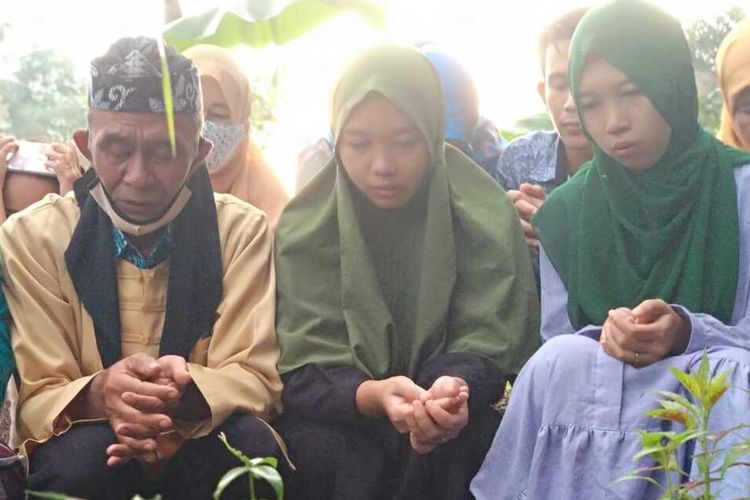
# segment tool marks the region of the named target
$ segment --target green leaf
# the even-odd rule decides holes
[[[679,423],[687,426],[690,416],[687,410],[677,403],[669,401],[659,401],[663,408],[649,410],[646,414],[650,417]]]
[[[710,378],[708,357],[707,355],[707,351],[704,350],[701,359],[698,370],[695,376],[699,383],[703,385],[707,384]]]
[[[354,12],[373,25],[380,27],[385,25],[386,16],[384,8],[377,3],[370,0],[295,0],[282,3],[281,7],[271,12],[266,9],[254,9],[250,2],[231,8],[215,8],[196,16],[182,18],[168,25],[164,33],[164,39],[180,52],[196,44],[211,44],[228,48],[239,45],[245,45],[258,48],[271,44],[283,44],[295,39],[326,21],[346,11]]]
[[[672,442],[677,443],[679,446],[691,440],[699,439],[704,436],[708,435],[708,433],[701,429],[695,429],[689,428],[684,431],[676,433],[672,436]]]
[[[697,399],[701,400],[701,389],[698,380],[691,375],[678,369],[674,367],[670,369],[672,373],[686,390],[691,394]]]
[[[267,465],[277,469],[278,464],[278,460],[274,457],[258,457],[250,460],[250,466],[254,467],[262,465]]]
[[[82,500],[76,497],[71,497],[64,494],[52,492],[41,492],[30,490],[26,490],[25,493],[31,498],[36,498],[48,500]]]
[[[663,397],[673,401],[692,411],[697,411],[697,407],[693,404],[686,398],[682,395],[673,392],[667,391],[657,391]]]
[[[664,466],[663,460],[663,456],[666,452],[666,447],[662,446],[657,447],[644,447],[632,457],[636,460],[648,456],[652,458],[658,462],[660,466]]]
[[[244,466],[239,466],[229,470],[226,474],[224,474],[218,483],[214,492],[213,496],[214,500],[219,500],[225,489],[235,480],[239,477],[245,474],[250,472],[250,469]]]
[[[650,477],[646,476],[642,476],[635,474],[631,474],[620,478],[610,483],[610,486],[626,481],[635,480],[643,480],[648,482],[658,487],[662,487],[657,481]]]
[[[253,465],[251,460],[241,451],[231,446],[228,442],[225,435],[222,431],[218,436],[218,437],[224,444],[227,449],[237,458],[244,464],[246,468],[252,468]]]
[[[162,82],[162,88],[164,100],[164,104],[166,116],[172,156],[176,156],[176,137],[174,119],[173,97],[170,73],[163,39],[157,37],[157,43],[161,60]]]
[[[726,384],[725,381],[730,372],[724,372],[719,375],[711,380],[709,384],[706,396],[710,405],[709,408],[713,407],[718,400],[722,397],[725,392],[729,387],[729,384]]]
[[[641,441],[644,447],[651,446],[662,445],[665,439],[671,439],[675,433],[671,431],[651,431],[637,430],[641,437]]]
[[[723,478],[726,472],[743,454],[742,452],[736,449],[732,449],[725,453],[721,466],[718,468],[722,478]]]
[[[275,493],[278,500],[283,500],[284,492],[284,488],[282,479],[279,473],[275,468],[268,465],[260,465],[250,470],[254,477],[263,479],[271,485]]]

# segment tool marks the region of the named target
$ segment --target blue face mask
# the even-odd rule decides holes
[[[246,124],[238,124],[222,122],[204,121],[202,133],[202,136],[214,145],[205,160],[206,165],[209,172],[215,172],[225,165],[227,161],[233,154],[242,140],[247,134],[247,128]]]

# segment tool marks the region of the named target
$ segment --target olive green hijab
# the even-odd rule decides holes
[[[276,233],[277,304],[277,332],[281,348],[280,373],[285,373],[308,364],[353,366],[378,379],[399,374],[414,377],[422,363],[440,353],[471,353],[488,359],[507,372],[516,372],[538,345],[539,331],[538,304],[528,255],[513,208],[496,184],[463,154],[443,142],[444,109],[439,81],[429,61],[415,48],[387,45],[366,50],[351,62],[338,83],[332,100],[331,127],[337,137],[353,109],[371,92],[384,96],[412,119],[428,143],[431,162],[425,186],[403,210],[416,212],[403,215],[413,232],[403,237],[407,245],[384,233],[387,243],[371,244],[364,232],[358,204],[368,203],[349,179],[336,158],[286,207]],[[395,316],[387,296],[399,287],[411,292],[399,295],[399,314]],[[387,256],[405,253],[406,266],[389,265]],[[373,205],[366,210],[370,218],[379,216]],[[382,221],[392,230],[387,214],[381,210]],[[395,322],[394,316],[408,319]]]
[[[732,168],[750,162],[750,156],[725,146],[698,126],[698,102],[690,51],[679,23],[657,7],[640,0],[617,0],[590,11],[581,21],[571,41],[569,67],[571,86],[576,103],[581,75],[591,54],[600,56],[624,73],[643,91],[671,128],[671,140],[663,157],[650,169],[640,172],[628,170],[594,143],[594,159],[567,183],[554,192],[534,219],[541,242],[568,290],[568,316],[575,328],[603,323],[610,308],[634,307],[645,299],[656,298],[683,305],[692,311],[710,314],[725,322],[730,320],[735,299],[739,258],[737,193]]]

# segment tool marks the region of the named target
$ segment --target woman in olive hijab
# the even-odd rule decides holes
[[[492,180],[466,156],[444,142],[444,110],[439,81],[429,61],[415,48],[387,45],[365,50],[348,65],[335,90],[332,103],[332,129],[336,138],[336,154],[329,164],[284,210],[277,231],[277,330],[282,352],[279,369],[285,381],[284,414],[278,424],[298,470],[289,495],[308,499],[469,498],[468,483],[481,462],[501,416],[490,406],[500,398],[506,377],[515,373],[538,345],[538,309],[535,287],[522,235],[512,207]]]
[[[657,7],[640,0],[617,0],[592,10],[582,19],[571,41],[569,68],[571,87],[583,128],[594,145],[594,159],[566,184],[556,190],[533,220],[541,240],[542,335],[547,341],[522,370],[514,386],[509,407],[484,464],[471,486],[478,499],[519,498],[658,498],[666,477],[655,471],[643,473],[652,480],[614,482],[639,467],[653,466],[650,457],[632,461],[642,445],[636,429],[672,431],[670,423],[649,418],[645,413],[658,407],[659,391],[683,392],[668,368],[695,371],[706,348],[712,373],[728,372],[729,389],[715,407],[709,425],[713,431],[726,430],[750,419],[750,299],[750,156],[724,145],[697,125],[698,102],[690,51],[679,23]],[[745,496],[750,472],[743,466],[730,469],[720,487],[724,496]],[[693,452],[700,453],[698,445],[682,447],[679,465],[695,478]],[[721,446],[731,446],[733,437],[727,437]]]

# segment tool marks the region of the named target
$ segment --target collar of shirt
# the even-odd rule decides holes
[[[555,140],[556,162],[554,174],[554,178],[549,180],[554,180],[554,185],[559,186],[568,180],[570,176],[568,170],[568,165],[567,158],[565,154],[565,147],[558,134]]]
[[[136,246],[128,240],[127,235],[113,226],[114,255],[127,261],[134,265],[140,269],[151,269],[157,266],[168,258],[171,252],[172,240],[172,225],[170,224],[164,228],[147,256],[143,256]]]

